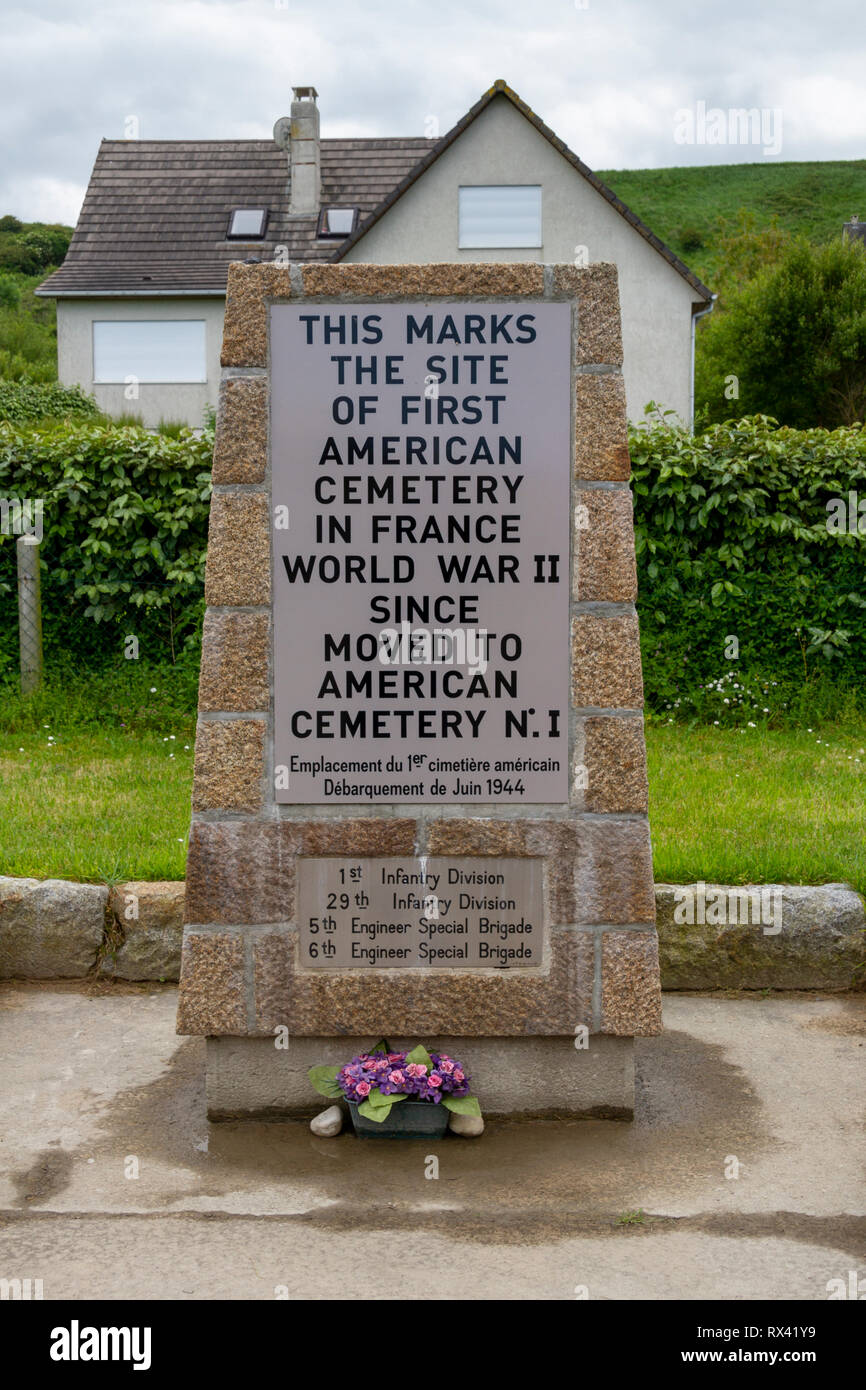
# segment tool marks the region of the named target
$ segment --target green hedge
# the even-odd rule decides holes
[[[758,416],[714,426],[698,436],[660,424],[631,431],[640,612],[647,695],[653,708],[702,703],[696,697],[710,685],[713,704],[721,706],[727,697],[715,687],[737,681],[736,672],[748,671],[764,677],[765,685],[801,683],[829,674],[838,682],[866,686],[866,534],[828,531],[828,501],[855,493],[866,502],[866,429],[858,426],[829,431],[784,429],[768,418]],[[726,641],[733,636],[740,642],[737,660],[726,659]]]
[[[81,423],[46,429],[22,427],[0,423],[0,498],[43,499],[42,587],[45,651],[73,653],[82,664],[97,668],[123,659],[125,638],[136,636],[142,658],[175,660],[184,647],[195,644],[202,609],[213,434],[184,431],[175,439],[140,428]],[[0,537],[0,666],[17,666],[17,624],[14,539]]]
[[[41,421],[49,417],[63,418],[96,416],[100,413],[96,401],[79,387],[63,387],[55,382],[41,383],[25,380],[0,380],[0,422],[24,423]]]
[[[866,534],[828,531],[826,502],[855,492],[866,501],[866,429],[796,431],[756,417],[713,427],[697,437],[662,424],[630,431],[645,685],[651,709],[709,717],[754,708],[757,717],[779,704],[781,693],[827,673],[838,688],[866,686]],[[46,429],[0,424],[0,497],[44,498],[43,608],[46,650],[96,669],[122,660],[124,637],[137,635],[143,658],[175,660],[185,649],[193,661],[201,615],[213,434],[183,430],[177,438],[96,421]],[[0,547],[0,662],[11,674],[18,664],[14,542],[2,537]],[[734,635],[740,644],[736,661],[725,656],[726,640]]]

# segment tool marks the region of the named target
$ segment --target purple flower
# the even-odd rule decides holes
[[[430,1054],[432,1066],[429,1075],[426,1066],[416,1063],[407,1063],[407,1052],[373,1053],[362,1052],[341,1067],[336,1078],[341,1091],[348,1100],[357,1102],[363,1099],[373,1090],[378,1089],[384,1096],[403,1094],[421,1101],[439,1104],[445,1094],[460,1096],[468,1094],[471,1083],[457,1061],[445,1054]]]

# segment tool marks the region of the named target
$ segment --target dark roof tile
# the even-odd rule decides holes
[[[288,170],[286,154],[269,141],[102,141],[74,235],[63,265],[38,288],[46,295],[172,291],[225,291],[229,262],[253,256],[270,261],[279,245],[293,261],[327,260],[335,243],[316,239],[317,218],[288,217]],[[436,142],[429,139],[326,139],[321,142],[323,201],[359,207],[359,217],[365,220]],[[265,238],[247,242],[225,238],[230,211],[240,206],[265,206],[270,210]]]

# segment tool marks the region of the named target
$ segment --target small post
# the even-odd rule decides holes
[[[19,536],[16,543],[17,554],[19,632],[21,695],[33,694],[41,684],[43,668],[39,544],[33,537]]]

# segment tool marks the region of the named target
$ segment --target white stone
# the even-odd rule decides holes
[[[333,1137],[339,1134],[343,1127],[343,1113],[341,1107],[335,1104],[317,1115],[310,1123],[311,1132],[319,1137]]]
[[[462,1137],[478,1137],[484,1132],[484,1119],[480,1116],[450,1112],[448,1126],[451,1131]]]

